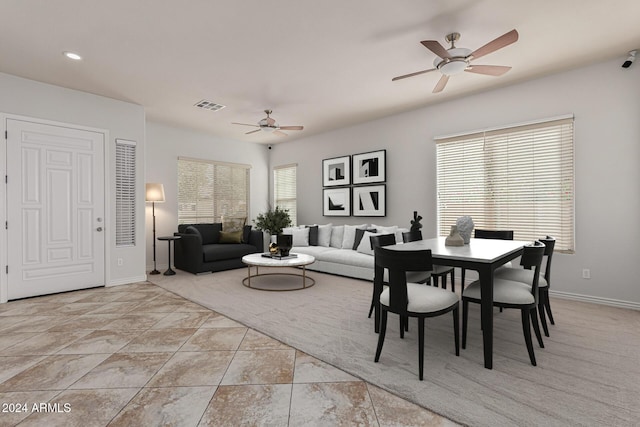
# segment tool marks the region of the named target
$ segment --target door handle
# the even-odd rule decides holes
[[[96,231],[100,232],[104,229],[102,227],[98,227],[97,226]]]

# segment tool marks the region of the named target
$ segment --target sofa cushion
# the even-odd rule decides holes
[[[185,234],[191,234],[199,236],[202,240],[202,236],[201,234],[197,228],[191,225],[190,225],[186,227],[183,232]]]
[[[333,225],[331,223],[324,225],[318,225],[318,246],[329,247],[330,245]]]
[[[338,264],[343,264],[374,269],[374,257],[372,256],[359,253],[350,249],[340,249],[342,250],[334,249],[336,250],[327,251],[322,253],[321,260]]]
[[[204,262],[208,262],[231,259],[240,258],[245,255],[256,252],[256,248],[251,245],[240,243],[236,244],[212,244],[203,246],[203,256]]]
[[[382,235],[387,233],[377,232],[368,230],[364,232],[362,239],[357,248],[357,252],[372,256],[375,255],[371,245],[370,236],[377,236]]]
[[[306,227],[309,229],[309,240],[308,244],[311,246],[318,246],[318,239],[319,229],[318,225],[314,225]]]
[[[309,246],[309,240],[310,228],[300,228],[298,229],[292,229],[291,233],[293,237],[293,246]]]
[[[218,234],[220,234],[219,243],[222,244],[235,244],[242,243],[243,231],[236,231],[230,232],[222,231]]]
[[[223,217],[222,230],[226,232],[232,232],[243,231],[246,221],[246,217]]]
[[[362,229],[366,228],[366,223],[361,225],[345,225],[344,228],[343,240],[342,243],[341,248],[346,249],[353,249],[356,233],[356,229]]]
[[[252,229],[252,226],[250,225],[245,225],[243,228],[242,243],[249,243],[250,238]]]
[[[332,232],[330,240],[330,247],[337,248],[339,248],[338,249],[342,247],[343,238],[344,234],[344,225],[339,225],[341,226],[332,226]]]
[[[356,229],[355,239],[354,240],[354,244],[352,248],[353,250],[357,250],[363,238],[365,231],[368,231],[372,233],[376,233],[378,231],[375,229],[367,228],[369,229]]]
[[[214,244],[219,242],[219,233],[222,228],[222,223],[211,223],[209,224],[193,224],[192,226],[198,230],[202,238],[202,244]]]

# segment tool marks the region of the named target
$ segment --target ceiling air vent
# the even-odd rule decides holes
[[[194,106],[208,110],[215,111],[221,110],[222,109],[226,106],[205,100],[202,100],[195,104],[194,105]]]

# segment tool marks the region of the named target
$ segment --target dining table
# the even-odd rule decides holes
[[[483,337],[484,367],[491,370],[493,366],[493,278],[495,270],[506,263],[520,256],[525,246],[532,243],[528,241],[471,238],[468,244],[460,246],[449,246],[445,244],[446,237],[436,237],[411,242],[385,246],[386,249],[401,251],[426,250],[431,250],[433,264],[447,266],[463,268],[478,271],[481,289],[481,321]],[[383,288],[382,277],[384,272],[376,265],[374,280],[375,310],[375,331],[379,332],[380,315],[379,298]]]

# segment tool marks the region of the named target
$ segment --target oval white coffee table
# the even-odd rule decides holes
[[[269,291],[284,291],[299,290],[309,288],[315,284],[315,279],[306,275],[306,266],[316,261],[313,256],[305,254],[295,254],[295,257],[281,258],[264,257],[260,252],[243,256],[242,262],[246,264],[248,268],[248,275],[242,282],[244,286],[254,289]],[[302,278],[302,287],[297,287],[280,289],[255,286],[255,279],[252,285],[252,279],[263,276],[273,276],[271,275],[297,276]],[[263,273],[259,273],[259,267],[302,267],[302,273],[281,272]],[[251,275],[251,267],[255,267],[255,274]]]

